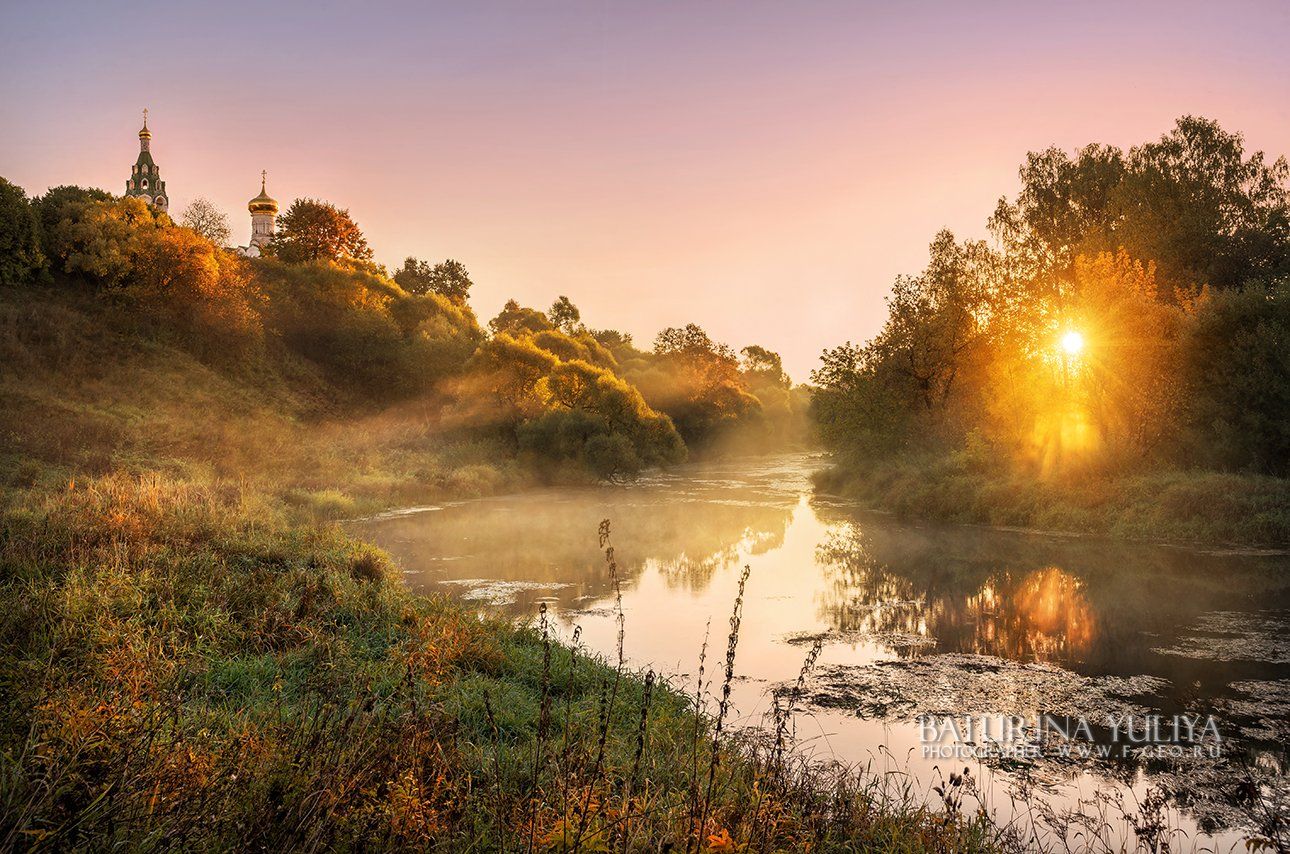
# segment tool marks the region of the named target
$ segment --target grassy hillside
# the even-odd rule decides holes
[[[486,441],[444,440],[422,401],[378,410],[328,382],[316,365],[269,341],[229,362],[203,361],[126,304],[78,289],[0,289],[0,433],[6,438],[0,453],[0,477],[12,487],[50,486],[85,474],[159,472],[188,479],[233,479],[291,501],[334,504],[337,512],[442,494],[477,494],[524,482],[516,467]]]

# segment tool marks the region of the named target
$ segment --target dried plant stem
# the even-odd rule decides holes
[[[593,792],[600,779],[604,766],[604,760],[609,728],[624,673],[625,659],[624,647],[625,635],[625,615],[623,610],[621,589],[614,549],[610,543],[610,519],[605,519],[599,524],[599,545],[604,550],[609,576],[615,592],[617,626],[617,662],[610,692],[601,714],[596,755],[592,772],[585,791],[578,830],[575,836],[573,851],[579,851],[583,835],[590,818],[590,811]]]
[[[539,608],[539,617],[543,647],[543,660],[541,678],[541,700],[535,744],[531,784],[529,792],[529,806],[527,851],[532,852],[535,842],[539,784],[546,736],[550,716],[551,658],[551,644],[547,605],[544,601]]]
[[[577,652],[581,635],[581,626],[575,626],[570,647],[570,669],[566,686],[565,709],[560,767],[561,771],[561,793],[563,818],[562,829],[562,847],[568,849],[569,806],[569,784],[572,777],[571,758],[571,740],[572,698],[574,693],[577,664]]]
[[[623,837],[622,850],[625,854],[629,849],[631,830],[632,796],[636,781],[638,777],[646,745],[650,702],[656,676],[652,669],[646,673],[642,694],[636,746],[631,769],[624,792],[622,809],[623,819]]]
[[[732,610],[721,693],[717,717],[714,725],[707,784],[699,824],[700,837],[705,832],[715,785],[717,769],[720,762],[720,748],[726,719],[729,713],[736,651],[742,619],[744,597],[746,585],[750,572],[750,566],[746,565],[741,574],[734,606]]]

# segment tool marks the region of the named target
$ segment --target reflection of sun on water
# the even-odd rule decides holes
[[[1005,572],[985,581],[977,591],[964,599],[965,611],[973,625],[974,642],[972,651],[1020,660],[1063,661],[1084,655],[1091,647],[1095,638],[1095,619],[1079,578],[1056,567],[1051,566],[1029,572],[1019,577]]]
[[[1029,644],[1037,653],[1050,655],[1055,653],[1080,654],[1090,648],[1094,635],[1094,620],[1079,579],[1055,566],[1031,572],[1020,584],[1015,595],[1015,604],[1029,635]]]

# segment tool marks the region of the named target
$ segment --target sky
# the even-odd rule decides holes
[[[796,381],[806,381],[824,348],[869,338],[882,326],[885,296],[897,274],[919,272],[938,229],[979,238],[1000,196],[1016,193],[1018,167],[1028,151],[1101,142],[1127,147],[1161,136],[1184,113],[1210,117],[1273,156],[1290,153],[1290,2],[818,2],[382,2],[131,3],[0,0],[0,174],[35,195],[61,183],[97,186],[120,193],[137,154],[142,107],[149,108],[152,148],[176,213],[201,195],[229,213],[236,243],[249,239],[247,205],[267,169],[269,191],[284,207],[297,197],[323,198],[351,211],[381,262],[397,267],[405,256],[463,261],[476,284],[470,301],[485,320],[509,298],[540,308],[567,294],[591,327],[622,329],[647,346],[660,328],[694,322],[736,349],[754,343],[777,350]]]

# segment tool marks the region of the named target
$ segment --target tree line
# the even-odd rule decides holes
[[[968,466],[1041,474],[1139,471],[1171,466],[1290,475],[1290,198],[1287,161],[1245,151],[1244,139],[1209,120],[1184,116],[1162,139],[1125,150],[1093,144],[1071,153],[1054,148],[1030,154],[1020,169],[1021,188],[1014,198],[1002,198],[987,224],[991,240],[960,240],[945,230],[932,241],[928,266],[918,275],[898,277],[887,300],[887,320],[873,339],[826,350],[814,375],[813,413],[823,439],[853,467],[884,460],[952,457]]]
[[[638,349],[626,332],[586,327],[575,304],[562,295],[545,312],[510,301],[487,325],[479,323],[469,303],[472,275],[457,259],[431,263],[411,256],[394,272],[375,262],[365,235],[347,211],[324,201],[298,198],[278,220],[276,235],[258,259],[229,250],[227,220],[211,203],[197,199],[176,223],[140,200],[64,185],[28,201],[22,189],[0,178],[0,278],[7,287],[76,289],[91,293],[148,324],[149,333],[166,337],[219,369],[254,376],[266,365],[302,364],[289,381],[318,383],[331,408],[389,406],[418,400],[439,430],[497,440],[520,459],[551,476],[630,477],[647,467],[680,461],[692,450],[714,450],[736,441],[751,449],[802,441],[808,400],[783,371],[777,354],[757,345],[737,353],[693,325],[662,331],[650,350]]]

